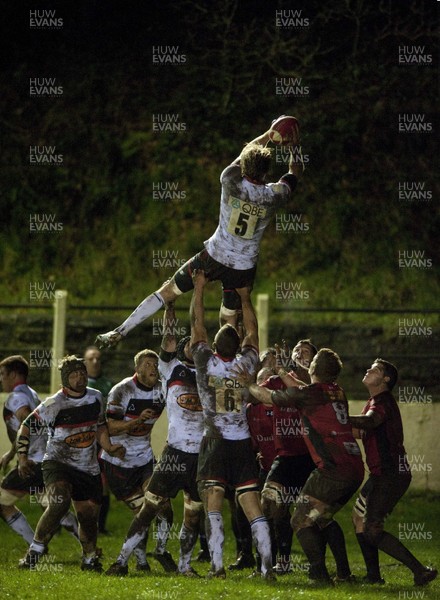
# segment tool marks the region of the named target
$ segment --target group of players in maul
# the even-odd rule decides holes
[[[299,165],[290,146],[289,170],[277,183],[266,183],[271,162],[270,129],[245,146],[240,155],[221,174],[221,201],[218,227],[200,252],[183,265],[161,288],[149,295],[117,329],[98,336],[97,347],[114,346],[133,329],[164,306],[163,337],[159,353],[145,348],[134,357],[135,374],[100,392],[100,376],[90,380],[83,357],[66,356],[60,364],[62,389],[41,403],[35,391],[27,385],[28,365],[22,355],[9,356],[0,362],[1,383],[8,394],[3,414],[12,446],[1,460],[4,469],[16,454],[19,463],[3,479],[0,490],[0,515],[30,546],[18,566],[23,569],[39,570],[50,541],[61,525],[70,531],[82,545],[81,570],[103,572],[97,545],[98,519],[102,497],[101,469],[115,498],[123,500],[134,515],[118,557],[104,573],[115,576],[127,576],[129,557],[134,554],[138,571],[151,571],[145,550],[149,526],[155,521],[157,543],[153,554],[165,570],[187,577],[199,577],[190,560],[201,530],[208,544],[201,552],[211,563],[208,578],[226,578],[223,560],[224,530],[222,507],[225,496],[231,503],[238,560],[229,566],[230,571],[254,567],[253,575],[270,581],[293,570],[291,548],[294,533],[305,554],[309,579],[323,586],[341,582],[384,583],[379,565],[379,549],[403,564],[412,572],[415,585],[423,586],[437,577],[437,570],[424,566],[395,536],[384,530],[384,521],[410,485],[411,473],[404,448],[401,415],[392,393],[398,374],[395,365],[377,357],[362,378],[370,396],[360,416],[350,416],[344,390],[336,383],[343,365],[337,353],[328,348],[317,349],[309,338],[297,341],[290,356],[284,344],[259,353],[257,320],[251,300],[261,237],[275,210],[288,205],[297,184]],[[361,579],[351,574],[343,531],[334,516],[357,493],[352,514],[355,532],[367,571]],[[204,320],[204,290],[208,282],[219,280],[223,286],[219,328],[210,345]],[[170,501],[181,489],[185,498],[178,564],[165,548],[173,517]],[[178,341],[173,333],[176,297],[193,289],[190,311],[191,335]],[[168,419],[167,442],[157,463],[150,445],[151,429],[165,407]],[[34,494],[44,509],[34,532],[15,502],[28,493]],[[325,561],[327,544],[334,557],[337,573],[330,575]],[[365,470],[357,438],[363,442],[369,474],[363,486]],[[85,361],[99,358],[99,347],[88,348]],[[72,502],[77,516],[69,511]]]

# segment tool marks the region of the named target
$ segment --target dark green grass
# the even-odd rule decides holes
[[[409,600],[414,598],[433,599],[440,598],[440,581],[436,581],[424,588],[414,588],[410,571],[381,553],[382,574],[386,581],[385,586],[369,586],[358,584],[346,584],[333,588],[315,588],[309,583],[305,571],[305,559],[294,539],[292,558],[295,569],[292,574],[278,578],[277,582],[269,584],[259,578],[248,580],[251,570],[227,575],[227,579],[214,581],[187,579],[164,573],[161,566],[151,557],[150,562],[153,571],[149,574],[138,574],[131,562],[128,578],[116,578],[80,572],[80,548],[74,539],[64,531],[54,537],[50,545],[50,554],[42,572],[24,572],[17,569],[17,561],[25,554],[25,543],[4,524],[0,523],[1,543],[0,598],[17,600],[70,599],[92,600],[97,599],[149,599],[153,600],[233,598],[272,600],[307,598],[311,600],[363,600],[378,599]],[[423,563],[440,566],[440,546],[439,541],[440,503],[438,498],[407,495],[396,508],[387,523],[387,529],[395,534],[404,531],[409,539],[405,543]],[[103,564],[107,568],[115,559],[131,519],[128,510],[112,498],[112,506],[107,525],[112,535],[99,538],[99,544],[104,550]],[[364,573],[364,566],[350,522],[351,503],[337,516],[346,534],[348,552],[353,572],[359,579]],[[178,554],[178,532],[180,525],[182,499],[174,501],[175,521],[168,547],[177,560]],[[227,536],[224,552],[226,566],[235,560],[235,546],[229,523],[229,511],[225,506],[225,521]],[[27,500],[19,504],[33,526],[36,522],[41,511]],[[208,565],[193,563],[202,576],[208,572]],[[154,547],[154,528],[148,544],[148,551]],[[328,564],[330,572],[334,574],[334,562],[329,555]]]

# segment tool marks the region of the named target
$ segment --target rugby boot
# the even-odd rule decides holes
[[[42,554],[29,549],[24,558],[19,560],[18,568],[25,569],[34,570]]]
[[[103,573],[103,567],[98,558],[94,557],[90,562],[86,562],[84,558],[82,559],[81,568],[82,571],[91,571],[99,573]]]
[[[128,565],[124,565],[118,562],[114,562],[105,572],[105,575],[114,576],[126,576],[128,573]]]
[[[163,554],[155,553],[153,554],[154,558],[158,561],[166,572],[175,572],[179,569],[173,558],[171,554],[166,550]]]
[[[422,586],[426,585],[437,577],[438,573],[439,572],[435,569],[427,567],[422,571],[414,575],[414,585],[418,586]]]

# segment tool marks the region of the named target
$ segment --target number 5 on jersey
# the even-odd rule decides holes
[[[246,239],[251,239],[254,235],[259,218],[264,218],[266,215],[266,208],[229,196],[229,204],[232,208],[228,224],[228,232],[232,235]]]

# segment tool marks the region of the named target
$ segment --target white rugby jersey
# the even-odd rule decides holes
[[[155,410],[155,417],[139,424],[134,430],[110,437],[112,444],[122,444],[126,450],[124,459],[110,456],[107,452],[102,451],[101,458],[113,464],[124,468],[139,467],[144,465],[153,460],[154,456],[151,446],[151,430],[165,407],[165,402],[160,381],[152,389],[140,383],[136,376],[126,378],[114,386],[109,393],[106,412],[106,417],[128,422],[133,419],[137,419],[143,410],[149,408]]]
[[[31,413],[40,404],[40,400],[36,392],[26,384],[18,384],[8,396],[3,409],[3,418],[7,427],[17,434],[21,424],[16,415],[17,411],[24,407],[28,408]],[[46,448],[47,438],[47,434],[44,430],[40,430],[37,435],[31,435],[28,456],[29,459],[37,463],[41,462]]]
[[[167,443],[172,447],[187,453],[199,453],[204,427],[203,411],[198,392],[196,378],[196,371],[181,362],[172,354],[161,351],[159,362],[159,370],[165,381],[166,406],[168,421],[168,428]],[[169,361],[165,359],[171,357]]]
[[[220,181],[222,186],[219,221],[216,231],[204,244],[210,256],[225,266],[240,270],[250,269],[256,264],[259,252],[260,242],[265,229],[276,210],[286,204],[291,196],[291,189],[288,183],[294,176],[290,175],[285,176],[285,183],[281,179],[278,183],[260,184],[253,183],[241,175],[241,168],[234,163],[226,168],[221,174]]]
[[[197,383],[205,419],[204,435],[208,437],[224,438],[230,440],[239,440],[249,438],[250,433],[246,415],[246,404],[243,400],[242,393],[244,389],[238,381],[231,373],[237,365],[242,365],[249,373],[255,373],[259,359],[258,350],[248,345],[242,349],[242,353],[238,355],[233,359],[225,359],[214,353],[206,342],[197,342],[192,349],[197,375]]]
[[[46,450],[42,461],[52,460],[66,464],[78,470],[86,472],[91,475],[98,475],[100,470],[97,458],[97,452],[96,433],[99,426],[105,423],[104,408],[104,402],[101,392],[92,388],[87,388],[83,396],[78,398],[68,396],[63,388],[54,395],[46,399],[37,407],[32,415],[41,425],[49,427],[49,435]]]

